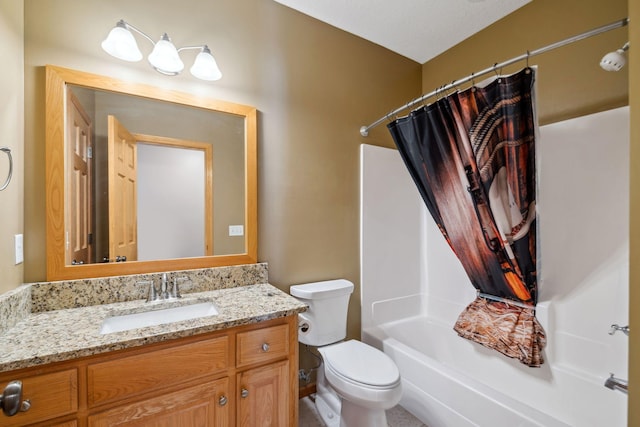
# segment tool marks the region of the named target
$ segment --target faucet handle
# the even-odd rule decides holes
[[[171,293],[171,297],[174,298],[181,298],[181,295],[179,289],[179,282],[182,281],[186,281],[189,279],[186,277],[174,277],[173,282],[172,290]]]
[[[142,285],[147,285],[149,286],[148,290],[148,294],[146,302],[151,302],[156,300],[159,299],[159,294],[158,296],[157,290],[152,280],[147,280],[145,281],[141,281],[137,282],[137,284]]]

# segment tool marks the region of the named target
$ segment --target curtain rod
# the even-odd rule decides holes
[[[606,25],[602,26],[566,39],[559,41],[532,51],[528,51],[524,54],[510,59],[501,63],[497,63],[492,66],[461,79],[456,80],[420,97],[415,99],[387,114],[368,126],[362,126],[359,133],[364,137],[368,136],[368,131],[401,112],[412,107],[437,94],[473,80],[477,77],[488,73],[495,72],[501,68],[512,64],[549,51],[602,33],[628,25],[629,19],[625,18]]]

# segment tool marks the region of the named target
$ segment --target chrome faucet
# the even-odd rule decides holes
[[[177,278],[173,278],[171,290],[169,290],[169,281],[167,273],[163,273],[161,277],[160,290],[157,289],[152,280],[138,282],[138,284],[148,285],[148,295],[146,301],[151,302],[159,300],[168,300],[182,297],[179,290],[179,281],[184,280],[189,280],[185,277]]]
[[[628,381],[620,379],[615,377],[613,373],[611,373],[604,383],[605,387],[606,387],[612,390],[618,390],[626,394],[628,393]]]
[[[165,300],[170,298],[170,295],[168,291],[168,282],[167,273],[163,273],[162,275],[161,284],[161,299]]]
[[[163,292],[162,290],[163,299],[171,299],[182,298],[179,289],[179,280],[187,280],[187,278],[183,277],[180,278],[174,277],[172,281],[171,289],[169,292],[169,282],[166,273],[163,273],[162,280],[162,286]]]

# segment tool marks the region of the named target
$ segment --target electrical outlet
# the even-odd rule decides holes
[[[243,225],[230,225],[229,228],[229,236],[243,236],[244,234],[244,229]]]
[[[24,259],[23,250],[23,236],[22,234],[21,234],[14,235],[15,259],[15,265],[21,264],[22,263]]]

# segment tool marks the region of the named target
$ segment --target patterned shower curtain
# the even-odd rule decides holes
[[[535,306],[537,295],[536,266],[536,197],[535,150],[536,124],[533,87],[536,71],[528,67],[515,74],[495,79],[483,87],[472,87],[440,99],[390,123],[388,127],[403,159],[428,209],[451,248],[457,256],[479,295],[460,315],[454,327],[459,335],[496,350],[529,366],[540,366],[543,362],[541,353],[545,343],[545,333],[535,317]],[[499,297],[501,302],[486,298],[482,294]]]

